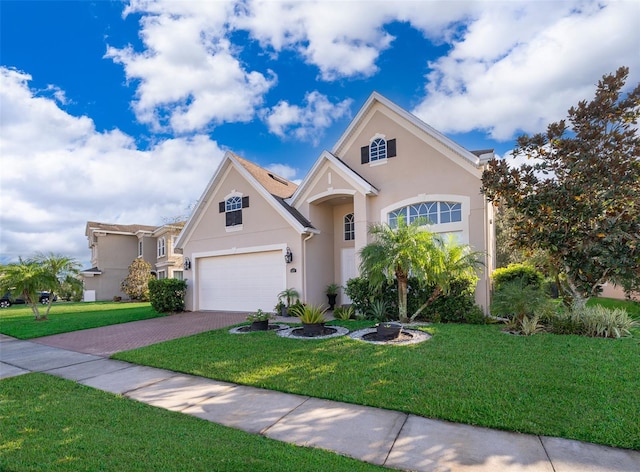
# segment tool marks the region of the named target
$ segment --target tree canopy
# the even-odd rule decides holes
[[[545,133],[519,136],[513,157],[527,157],[529,162],[516,166],[510,165],[507,159],[493,159],[483,174],[482,191],[490,201],[499,203],[514,211],[509,213],[517,246],[545,250],[558,268],[565,273],[570,294],[573,298],[597,295],[601,284],[611,281],[627,286],[637,285],[640,278],[640,142],[637,125],[640,114],[640,83],[624,95],[622,91],[628,76],[628,68],[622,66],[613,74],[605,75],[598,83],[594,99],[590,102],[582,101],[568,111],[568,124],[563,120],[549,124]]]

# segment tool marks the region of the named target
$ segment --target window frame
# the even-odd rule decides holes
[[[343,241],[355,241],[355,222],[354,213],[352,212],[347,214],[343,218]]]
[[[166,256],[166,238],[162,237],[158,239],[157,244],[157,255],[158,257],[162,257]]]
[[[404,215],[405,221],[409,222],[408,218],[409,214],[407,208],[413,205],[418,206],[423,203],[430,202],[437,202],[438,212],[440,216],[440,203],[445,202],[454,205],[454,211],[460,215],[460,221],[450,222],[442,222],[443,218],[439,218],[437,223],[427,225],[427,229],[432,232],[440,234],[453,233],[458,233],[460,241],[467,244],[469,243],[470,231],[470,209],[471,199],[469,195],[449,194],[429,194],[423,193],[403,200],[397,201],[384,207],[380,211],[380,221],[385,223],[392,227],[397,226],[397,215]]]

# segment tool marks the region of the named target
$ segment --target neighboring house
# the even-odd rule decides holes
[[[80,272],[84,282],[85,300],[110,300],[116,297],[128,298],[120,288],[122,281],[128,276],[130,264],[137,258],[141,258],[151,264],[153,274],[159,278],[183,278],[183,256],[174,252],[174,244],[184,223],[171,224],[159,226],[107,224],[89,221],[86,226],[86,234],[91,252],[91,268]]]
[[[315,304],[326,303],[325,287],[334,282],[345,285],[347,280],[358,275],[359,252],[370,240],[367,230],[369,225],[380,222],[395,224],[401,214],[411,221],[416,217],[427,217],[433,222],[430,231],[449,234],[485,254],[485,267],[476,291],[476,302],[486,308],[489,300],[489,275],[493,269],[494,240],[493,209],[480,192],[482,172],[487,161],[494,156],[492,151],[470,152],[377,93],[373,93],[330,152],[324,150],[299,186],[230,152],[226,153],[175,244],[191,265],[186,303],[189,310],[229,310],[236,311],[273,310],[279,292],[291,286],[300,292],[302,301]],[[338,303],[349,303],[343,293]]]

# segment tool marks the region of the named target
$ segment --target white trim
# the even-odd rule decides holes
[[[191,254],[192,267],[191,265],[192,277],[189,287],[192,292],[192,305],[196,311],[200,309],[198,297],[199,293],[198,266],[200,259],[219,256],[226,256],[240,254],[244,254],[275,251],[281,250],[283,258],[288,246],[286,243],[278,244],[258,246],[253,246],[240,248],[234,247],[234,248],[212,251],[196,252]],[[286,286],[286,269],[284,272],[285,284]]]
[[[313,195],[306,199],[306,203],[312,203],[330,196],[339,195],[349,195],[353,196],[356,194],[356,190],[352,189],[329,189],[329,190]]]
[[[355,191],[358,191],[365,195],[378,195],[378,190],[329,152],[324,151],[318,159],[317,159],[312,168],[299,186],[296,191],[287,201],[292,206],[296,208],[304,196],[308,189],[316,185],[320,176],[320,172],[325,165],[336,172],[355,187]]]
[[[196,262],[197,259],[207,257],[240,254],[259,252],[263,252],[279,250],[283,251],[283,258],[287,247],[286,242],[281,244],[275,244],[259,246],[244,247],[240,248],[234,247],[234,248],[212,251],[196,252],[191,255],[192,264]]]
[[[225,227],[225,232],[229,233],[230,232],[235,232],[243,230],[243,224],[238,225],[226,226]],[[242,210],[243,209],[239,210],[242,211]]]

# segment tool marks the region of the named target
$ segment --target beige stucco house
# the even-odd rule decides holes
[[[115,297],[127,298],[126,294],[120,290],[121,282],[127,277],[130,264],[137,258],[142,258],[151,265],[153,274],[159,278],[183,278],[183,256],[174,251],[175,242],[184,224],[178,223],[159,226],[110,224],[88,221],[85,232],[91,252],[91,269],[84,270],[80,273],[83,278],[85,301],[102,300],[111,300]]]
[[[492,151],[470,152],[379,94],[373,92],[331,151],[322,153],[299,186],[230,152],[226,153],[176,242],[176,248],[185,255],[185,277],[188,281],[187,308],[191,310],[229,310],[238,311],[273,310],[279,292],[288,287],[298,290],[303,301],[309,303],[326,303],[325,286],[334,282],[343,285],[358,273],[358,252],[370,241],[367,229],[370,224],[380,222],[394,223],[401,214],[409,221],[422,215],[432,221],[431,231],[450,234],[485,254],[485,267],[476,291],[476,302],[486,308],[489,298],[489,275],[493,269],[494,235],[492,208],[480,192],[482,171],[486,162],[494,156]],[[349,303],[342,293],[338,303]]]

